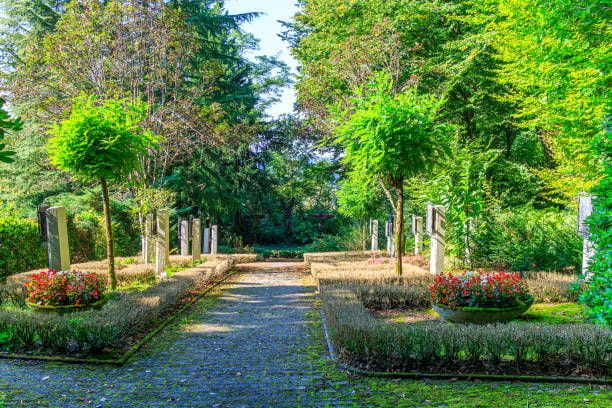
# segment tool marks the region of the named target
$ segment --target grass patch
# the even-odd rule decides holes
[[[573,324],[588,323],[587,309],[584,305],[575,303],[553,303],[549,304],[543,303],[535,304],[523,315],[519,319],[519,321],[544,323],[553,324]]]

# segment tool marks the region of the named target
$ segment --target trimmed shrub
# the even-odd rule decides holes
[[[19,218],[12,216],[0,216],[0,280],[9,275],[20,272],[32,269],[41,268],[45,266],[47,262],[47,255],[46,250],[41,244],[37,222],[34,220]]]

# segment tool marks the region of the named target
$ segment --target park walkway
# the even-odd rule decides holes
[[[310,343],[307,312],[311,309],[314,288],[303,284],[304,274],[302,263],[272,263],[243,264],[238,267],[242,273],[230,284],[210,310],[196,309],[189,324],[182,327],[180,332],[163,334],[168,338],[124,367],[74,366],[58,364],[6,361],[0,360],[0,406],[30,406],[169,407],[324,406],[334,402],[311,389],[317,382],[315,370],[308,361],[307,350]]]

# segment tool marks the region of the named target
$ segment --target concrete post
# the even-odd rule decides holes
[[[203,254],[209,254],[210,252],[210,228],[206,227],[204,228],[203,239],[203,246],[202,250]]]
[[[211,253],[212,255],[216,255],[218,251],[218,226],[214,224],[211,228]]]
[[[595,254],[595,248],[594,244],[590,238],[590,234],[588,228],[588,226],[585,221],[593,213],[592,196],[586,193],[580,193],[578,197],[578,234],[583,237],[582,273],[587,281],[590,279],[592,274],[589,270],[589,265]]]
[[[193,219],[192,224],[192,255],[193,261],[200,260],[201,256],[201,244],[202,240],[201,235],[201,219]]]
[[[180,252],[181,256],[189,256],[189,232],[190,220],[180,220]]]
[[[143,262],[146,264],[150,264],[155,262],[156,239],[153,233],[155,220],[153,214],[148,214],[145,218],[145,227],[143,251]]]
[[[433,274],[438,274],[443,273],[444,269],[445,230],[445,210],[444,206],[428,203],[427,212],[427,232],[431,235],[430,258],[430,272]]]
[[[423,218],[415,215],[412,215],[412,234],[414,235],[415,249],[414,248],[415,255],[421,254],[423,249]]]
[[[373,219],[372,218],[370,222],[371,242],[371,250],[374,251],[378,251],[378,220]]]
[[[58,271],[65,271],[70,269],[69,245],[67,229],[67,219],[65,207],[58,206],[56,207],[51,207],[46,210],[48,245],[48,254],[49,268]]]
[[[158,277],[162,278],[166,277],[165,267],[169,260],[170,235],[169,214],[169,209],[161,209],[157,211],[156,225],[157,227],[156,243],[155,266],[156,273]]]

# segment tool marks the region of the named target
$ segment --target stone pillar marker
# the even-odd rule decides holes
[[[393,223],[393,219],[391,216],[388,221],[385,222],[385,230],[386,244],[387,252],[389,253],[390,257],[395,257],[394,234]]]
[[[586,193],[580,193],[578,196],[578,234],[583,237],[583,250],[582,269],[582,273],[588,281],[592,275],[589,270],[589,265],[595,253],[595,247],[593,241],[591,241],[588,226],[584,221],[593,213],[592,196]]]
[[[430,272],[433,274],[439,274],[444,272],[444,258],[445,236],[445,207],[441,205],[434,205],[428,202],[427,209],[427,233],[431,236],[430,255]]]
[[[165,267],[169,260],[170,234],[169,213],[169,209],[161,209],[157,211],[156,224],[157,229],[156,240],[155,263],[155,270],[158,277],[162,278],[166,277]]]
[[[218,251],[218,226],[214,224],[211,228],[211,251],[210,251],[212,255],[216,255]]]
[[[63,206],[49,207],[46,211],[48,247],[48,254],[49,268],[58,271],[65,271],[70,269],[69,244],[68,240],[66,211]]]
[[[181,256],[189,256],[189,234],[190,220],[181,220],[179,224],[180,232],[180,252]]]
[[[202,240],[201,235],[202,228],[201,227],[201,219],[193,219],[192,224],[192,255],[193,261],[200,260],[201,252],[201,244]]]
[[[202,250],[203,254],[209,254],[210,252],[210,234],[211,232],[209,227],[205,227],[204,229],[203,238],[203,246]]]
[[[155,263],[156,239],[153,232],[155,228],[155,223],[156,221],[153,214],[148,214],[145,218],[145,230],[144,234],[143,255],[143,262],[146,264]]]
[[[414,235],[415,249],[414,248],[415,255],[421,254],[423,249],[423,218],[419,216],[412,215],[412,234]]]
[[[378,220],[372,219],[370,221],[371,245],[371,250],[374,251],[378,251]]]

